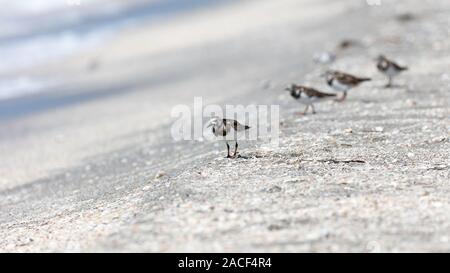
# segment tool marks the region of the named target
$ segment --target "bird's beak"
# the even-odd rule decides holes
[[[213,124],[211,123],[209,124],[208,124],[207,128],[209,128],[213,126]]]

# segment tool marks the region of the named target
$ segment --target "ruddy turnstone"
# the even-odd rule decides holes
[[[213,134],[217,137],[222,137],[226,141],[227,151],[227,158],[234,158],[238,157],[237,150],[238,149],[237,134],[238,132],[242,132],[251,128],[247,125],[243,125],[237,121],[232,119],[223,119],[215,117],[210,120],[207,128],[212,127]],[[235,142],[235,147],[233,156],[230,153],[230,142]]]
[[[407,67],[401,66],[396,63],[395,62],[388,59],[384,56],[380,55],[377,60],[377,67],[379,71],[388,77],[388,82],[386,86],[388,88],[393,86],[393,78],[402,72],[408,69]]]
[[[327,84],[331,87],[337,91],[342,92],[344,93],[342,97],[337,101],[343,101],[346,99],[347,93],[349,90],[358,86],[362,83],[367,81],[371,81],[371,79],[369,78],[363,78],[357,77],[352,75],[337,71],[330,71],[332,70],[325,72],[325,76]]]
[[[335,98],[337,94],[332,94],[324,93],[312,88],[293,84],[292,85],[286,88],[285,90],[289,92],[292,97],[307,107],[305,109],[302,114],[304,116],[311,105],[312,111],[314,115],[316,112],[313,103],[318,102],[324,101],[331,98]]]

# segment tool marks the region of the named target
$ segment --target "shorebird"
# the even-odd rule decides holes
[[[329,70],[325,74],[326,81],[328,85],[337,91],[342,92],[344,93],[342,97],[337,101],[343,101],[346,99],[347,93],[349,90],[358,86],[362,83],[367,81],[371,81],[371,79],[369,78],[362,78],[358,77],[345,73],[342,72]]]
[[[302,104],[306,105],[305,110],[300,114],[305,115],[310,107],[312,108],[312,113],[316,115],[316,112],[313,103],[327,100],[331,98],[335,98],[337,94],[330,94],[318,91],[318,90],[308,87],[293,84],[285,89],[285,90],[289,92],[292,97]]]
[[[380,55],[377,60],[377,67],[379,71],[388,77],[388,82],[385,87],[389,88],[393,86],[393,78],[402,72],[407,70],[409,68],[402,66],[401,66],[396,63],[395,62],[388,59],[384,56]]]
[[[225,140],[227,148],[227,158],[235,158],[239,156],[237,152],[238,148],[237,135],[238,132],[242,132],[251,128],[247,125],[243,125],[237,121],[232,119],[223,119],[215,117],[210,120],[208,124],[207,128],[212,128],[213,134],[217,137],[221,137]],[[233,156],[230,153],[230,142],[235,142],[235,147]]]

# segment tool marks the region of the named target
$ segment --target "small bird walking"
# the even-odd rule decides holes
[[[301,114],[305,116],[310,106],[312,109],[312,114],[316,114],[315,108],[313,103],[317,102],[321,102],[336,97],[336,94],[325,93],[309,87],[293,84],[285,89],[285,90],[289,92],[292,97],[302,104],[306,105],[305,110]]]
[[[335,90],[339,92],[343,92],[344,93],[342,97],[338,100],[336,100],[341,102],[345,100],[347,96],[347,92],[351,89],[357,87],[362,83],[367,81],[371,81],[371,79],[369,78],[362,78],[358,77],[345,73],[342,72],[329,70],[325,74],[325,76],[327,84]]]
[[[398,65],[398,64],[382,55],[380,55],[377,60],[377,69],[382,73],[388,77],[388,82],[385,87],[389,88],[393,87],[393,78],[402,72],[408,70],[408,67]]]
[[[235,158],[239,157],[238,154],[238,144],[237,133],[245,131],[251,128],[247,125],[243,125],[237,121],[232,119],[222,119],[217,117],[211,119],[207,127],[208,128],[212,127],[213,134],[217,137],[222,137],[226,141],[227,151],[227,158]],[[230,153],[230,141],[231,143],[235,142],[234,154],[232,156]]]

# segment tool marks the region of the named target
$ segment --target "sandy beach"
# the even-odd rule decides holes
[[[44,91],[0,101],[0,252],[7,252],[289,252],[450,252],[450,39],[449,2],[444,0],[426,1],[382,1],[381,5],[368,5],[365,0],[223,1],[155,20],[143,20],[122,29],[92,47],[30,67],[20,67],[0,73],[1,80],[22,74],[36,81],[49,83]],[[263,142],[244,143],[241,152],[246,158],[227,160],[222,143],[173,140],[169,132],[174,119],[170,114],[175,105],[192,106],[195,97],[201,97],[205,104],[280,105],[280,145],[276,148]],[[317,104],[317,115],[298,116],[303,107],[282,91],[290,83],[304,83],[330,92],[320,75],[327,67],[373,78],[371,82],[349,92],[348,100],[342,103],[331,101]],[[383,88],[386,79],[376,70],[374,59],[381,53],[391,56],[411,68],[396,79],[398,86],[390,89]],[[336,50],[340,42],[351,39],[356,44],[338,52],[333,64],[314,64],[313,55]]]

